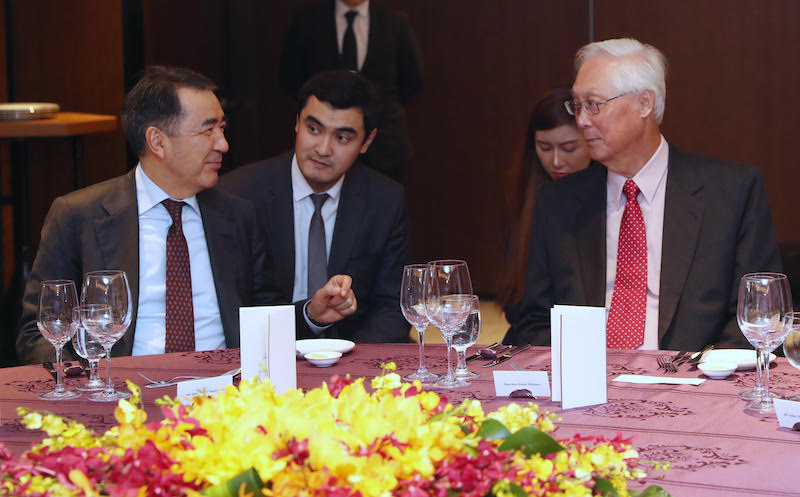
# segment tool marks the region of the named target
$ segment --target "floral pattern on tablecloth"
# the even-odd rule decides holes
[[[678,469],[692,472],[711,467],[724,468],[746,464],[747,460],[737,455],[728,453],[719,447],[696,447],[678,444],[672,445],[660,445],[656,444],[637,448],[641,460],[661,461],[670,462],[670,472]]]
[[[584,414],[607,418],[620,418],[646,420],[661,417],[666,417],[671,418],[695,414],[690,408],[678,406],[674,402],[639,399],[610,399],[608,403],[588,408],[584,410]]]

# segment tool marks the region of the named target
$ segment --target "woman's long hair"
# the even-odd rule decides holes
[[[572,99],[570,87],[557,87],[545,93],[537,103],[530,116],[523,146],[519,148],[507,172],[505,186],[504,264],[501,273],[497,295],[497,302],[503,307],[519,302],[523,296],[528,252],[533,214],[537,191],[542,184],[553,181],[540,162],[536,152],[535,132],[541,130],[549,130],[564,124],[576,125],[574,117],[567,113],[563,102]]]

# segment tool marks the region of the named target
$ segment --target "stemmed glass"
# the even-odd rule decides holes
[[[94,340],[81,323],[80,314],[81,305],[74,309],[73,320],[76,324],[76,331],[72,338],[72,342],[73,348],[78,355],[88,361],[90,373],[88,382],[75,388],[82,391],[96,391],[100,390],[104,387],[104,383],[98,376],[98,369],[99,361],[104,355],[104,350],[102,346],[98,341]]]
[[[783,325],[783,319],[786,313],[792,310],[791,296],[788,281],[785,275],[777,273],[751,273],[743,276],[740,283],[737,311],[737,321],[744,335],[757,350],[757,382],[754,390],[739,393],[740,398],[752,399],[747,408],[763,412],[774,411],[772,399],[777,396],[769,393],[769,354],[782,343],[788,330]]]
[[[81,322],[86,328],[90,335],[104,347],[106,358],[106,382],[104,390],[90,395],[88,400],[97,401],[114,401],[131,397],[129,393],[115,391],[111,374],[111,353],[112,347],[126,332],[131,322],[132,308],[130,290],[125,272],[118,270],[106,270],[87,273],[84,280],[81,302]]]
[[[784,326],[787,330],[787,334],[783,346],[785,356],[789,363],[796,368],[800,369],[800,312],[791,311],[787,313],[784,318]],[[800,396],[788,398],[787,400],[800,401]]]
[[[430,321],[439,329],[447,344],[447,357],[448,371],[446,376],[432,385],[442,388],[452,388],[464,386],[464,382],[459,380],[454,376],[450,356],[453,335],[464,326],[472,307],[472,285],[466,262],[457,260],[442,260],[429,262],[426,267],[423,291],[423,297],[426,313]]]
[[[479,337],[481,329],[481,319],[479,303],[479,299],[477,295],[472,295],[472,309],[463,327],[458,330],[453,336],[452,341],[453,347],[457,353],[457,366],[454,374],[456,378],[465,379],[479,377],[479,374],[471,371],[467,368],[466,361],[466,350],[476,342]]]
[[[419,380],[423,382],[432,382],[439,379],[440,375],[431,372],[424,366],[424,335],[429,322],[423,302],[423,289],[426,264],[413,264],[404,267],[402,280],[400,304],[402,313],[408,322],[412,324],[418,333],[419,347],[419,366],[416,372],[407,375],[402,378],[408,381]]]
[[[57,380],[55,390],[41,394],[39,398],[45,400],[64,400],[79,397],[80,393],[64,389],[63,380],[63,370],[62,349],[76,331],[76,327],[73,321],[73,311],[77,304],[77,295],[74,282],[70,280],[46,280],[41,283],[37,325],[42,335],[55,347]]]

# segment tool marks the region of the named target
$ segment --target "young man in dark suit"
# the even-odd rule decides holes
[[[400,312],[399,295],[403,268],[407,260],[409,230],[402,186],[357,162],[359,155],[367,151],[376,135],[376,95],[371,84],[354,71],[338,70],[319,74],[311,78],[300,91],[296,124],[296,140],[294,152],[244,166],[221,177],[221,187],[253,201],[264,222],[272,253],[276,260],[275,277],[284,297],[293,301],[302,300],[331,274],[344,274],[352,277],[352,288],[359,296],[359,308],[354,314],[328,328],[319,328],[309,335],[339,337],[365,342],[403,342],[408,340],[409,326]]]
[[[572,100],[566,102],[586,140],[595,163],[587,169],[554,182],[540,192],[535,209],[523,307],[524,317],[517,332],[505,337],[505,342],[547,344],[550,337],[550,308],[555,304],[603,306],[609,308],[607,334],[608,348],[700,350],[706,345],[745,346],[746,342],[735,321],[739,280],[747,272],[780,271],[781,264],[765,188],[757,168],[686,153],[667,143],[659,130],[665,107],[666,85],[666,59],[656,48],[628,38],[591,43],[578,51]]]
[[[24,296],[21,329],[16,345],[22,362],[38,362],[52,357],[53,348],[36,329],[37,307],[41,281],[52,279],[73,279],[79,292],[85,272],[104,269],[120,269],[126,271],[131,291],[133,318],[128,331],[112,350],[117,355],[153,354],[183,350],[204,350],[239,346],[239,307],[284,302],[273,281],[272,258],[252,203],[215,188],[224,153],[229,149],[224,135],[225,117],[210,80],[188,69],[153,67],[124,98],[122,121],[128,142],[141,163],[128,174],[56,198],[43,225],[41,241]],[[320,323],[330,323],[354,312],[357,305],[347,276],[336,276],[305,305],[305,311]],[[298,306],[298,328],[304,327],[302,306]],[[174,340],[178,327],[186,340]]]

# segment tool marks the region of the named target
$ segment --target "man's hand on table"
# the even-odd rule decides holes
[[[316,291],[306,306],[306,312],[311,322],[327,325],[338,321],[354,313],[357,308],[357,300],[351,288],[352,280],[350,276],[346,275],[334,275],[323,287]]]

